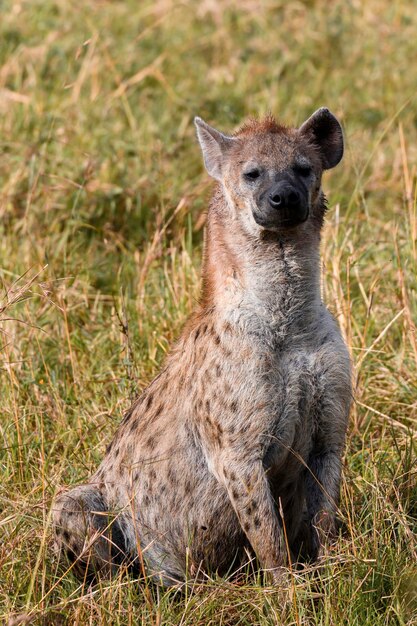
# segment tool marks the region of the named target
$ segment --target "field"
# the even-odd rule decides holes
[[[413,0],[256,1],[192,0],[119,1],[5,0],[0,4],[0,462],[0,621],[7,624],[96,625],[209,625],[410,626],[417,623],[417,479],[416,456],[417,410],[417,73],[416,69],[417,13]],[[59,487],[83,481],[98,464],[129,401],[151,380],[198,298],[204,216],[212,185],[204,170],[192,123],[195,114],[227,132],[248,116],[272,111],[286,124],[299,124],[321,105],[327,105],[343,122],[347,147],[343,163],[323,181],[330,202],[323,238],[323,297],[341,325],[355,364],[355,400],[351,415],[340,509],[343,525],[337,543],[329,549],[322,569],[292,572],[289,604],[283,609],[281,594],[252,575],[239,585],[215,577],[180,596],[122,576],[93,588],[82,586],[51,552],[50,506]]]

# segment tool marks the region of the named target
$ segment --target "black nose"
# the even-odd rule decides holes
[[[298,191],[292,187],[285,185],[285,186],[281,184],[276,187],[272,191],[269,196],[269,202],[272,208],[276,209],[280,209],[286,207],[292,208],[296,208],[300,206],[301,197]]]

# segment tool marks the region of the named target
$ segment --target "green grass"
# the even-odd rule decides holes
[[[10,624],[147,624],[216,625],[288,624],[370,626],[417,625],[417,482],[416,478],[417,378],[416,292],[417,288],[417,73],[415,67],[417,15],[413,1],[367,0],[243,1],[123,1],[5,0],[0,5],[0,433],[0,620]],[[196,113],[223,130],[231,129],[247,116],[271,110],[285,122],[298,125],[320,105],[327,105],[343,120],[347,142],[346,158],[324,182],[331,203],[323,239],[323,290],[326,301],[339,320],[356,362],[356,400],[351,417],[341,502],[344,529],[320,571],[299,573],[292,578],[292,601],[284,607],[281,594],[250,576],[240,585],[213,578],[181,597],[123,577],[91,589],[81,586],[51,552],[50,505],[60,485],[81,482],[96,468],[129,400],[151,380],[198,297],[204,212],[211,189],[194,136],[192,120]]]

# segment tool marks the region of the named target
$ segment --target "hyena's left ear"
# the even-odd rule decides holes
[[[324,169],[329,169],[334,167],[339,163],[342,158],[344,150],[344,142],[342,129],[340,124],[334,115],[325,107],[319,109],[309,118],[305,121],[299,129],[299,133],[309,137],[318,148],[321,156]]]

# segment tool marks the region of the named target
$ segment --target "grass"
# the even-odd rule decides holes
[[[371,626],[417,625],[417,482],[416,478],[417,380],[416,292],[417,288],[417,74],[414,67],[417,14],[412,0],[264,1],[122,1],[4,0],[0,7],[0,427],[1,431],[0,532],[0,619],[9,624],[145,624],[218,625],[287,624]],[[239,586],[214,577],[182,597],[124,577],[94,588],[83,587],[57,561],[51,550],[50,513],[52,500],[60,485],[81,482],[96,468],[129,400],[151,380],[198,297],[204,210],[212,187],[204,171],[191,120],[195,114],[228,131],[248,115],[272,111],[289,124],[299,124],[320,105],[327,105],[343,120],[347,142],[346,159],[324,182],[331,203],[323,238],[323,294],[340,323],[356,364],[356,386],[344,470],[341,507],[345,529],[320,570],[293,575],[291,601],[285,608],[280,593],[250,575]]]

